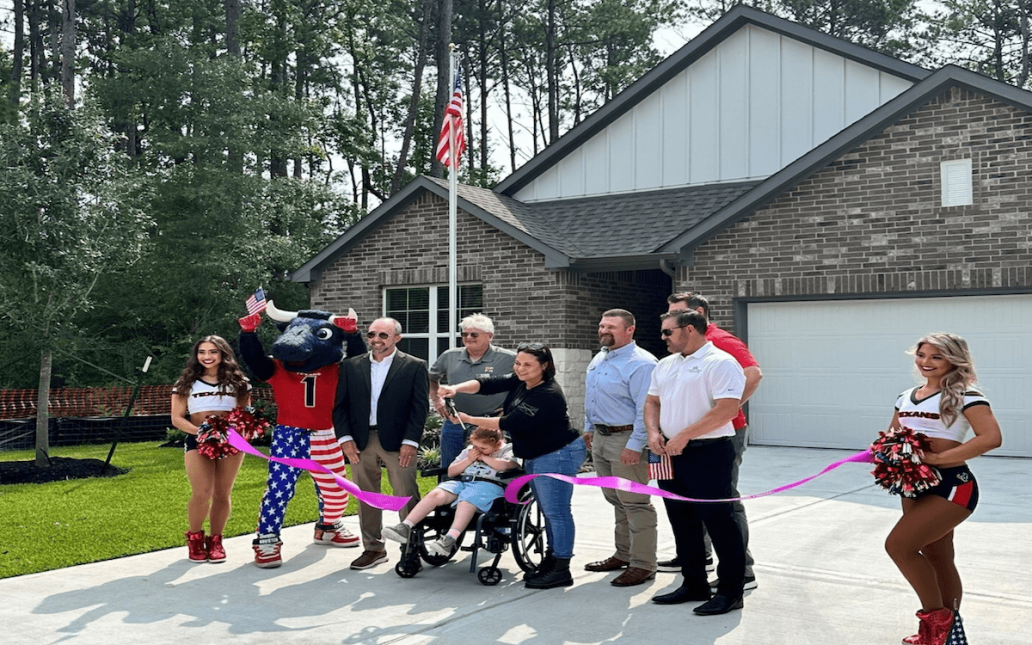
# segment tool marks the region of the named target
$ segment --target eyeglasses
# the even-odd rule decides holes
[[[481,334],[477,332],[461,332],[461,337],[464,338],[468,337],[474,339],[474,340],[479,338]]]
[[[390,339],[391,335],[385,332],[381,332],[377,333],[376,332],[368,331],[366,335],[368,339],[373,339],[378,337],[382,340]]]
[[[522,352],[526,351],[533,352],[539,352],[544,350],[545,346],[541,343],[528,343],[520,343],[517,347],[517,352]]]
[[[661,329],[661,337],[671,337],[675,329],[682,329],[688,326],[677,326],[677,327],[666,329]]]

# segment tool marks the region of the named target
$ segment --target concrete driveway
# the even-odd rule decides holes
[[[612,512],[596,488],[577,487],[573,501],[577,528],[574,587],[528,591],[517,580],[519,571],[510,553],[502,557],[503,580],[497,587],[482,586],[469,571],[469,553],[461,552],[458,561],[405,580],[395,574],[396,550],[391,549],[392,562],[361,572],[347,569],[358,549],[337,549],[311,543],[311,524],[284,531],[284,567],[260,570],[251,564],[250,536],[227,540],[228,563],[215,565],[188,563],[185,547],[0,581],[0,643],[98,645],[137,641],[150,644],[235,642],[281,644],[461,644],[561,645],[608,643],[759,645],[893,645],[916,630],[917,599],[881,548],[883,540],[898,516],[898,501],[874,486],[867,464],[849,464],[792,491],[747,502],[759,588],[747,594],[744,610],[717,617],[697,617],[690,612],[694,603],[674,607],[653,605],[649,598],[677,587],[680,576],[662,573],[642,586],[620,589],[607,584],[616,575],[584,572],[583,564],[612,555]],[[1026,645],[1032,641],[1032,594],[1026,577],[1032,568],[1032,460],[981,457],[971,465],[981,484],[981,505],[956,534],[959,567],[967,589],[962,613],[970,641],[976,645]],[[849,454],[843,451],[753,446],[746,453],[741,482],[742,493],[761,492],[804,477]],[[660,558],[673,556],[673,540],[660,503]]]

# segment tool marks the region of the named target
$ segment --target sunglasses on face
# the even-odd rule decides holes
[[[517,352],[522,352],[526,351],[531,352],[539,352],[544,350],[544,345],[541,343],[520,343],[517,347]]]
[[[684,326],[677,326],[677,327],[666,329],[661,329],[661,337],[671,337],[675,329],[681,329],[686,327]]]
[[[462,338],[466,338],[468,337],[474,339],[474,340],[479,338],[481,334],[477,332],[461,332],[461,336]]]
[[[366,335],[368,339],[373,339],[378,337],[382,340],[390,339],[391,335],[385,332],[380,332],[378,333],[370,331]]]

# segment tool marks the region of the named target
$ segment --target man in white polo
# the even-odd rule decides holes
[[[671,311],[662,316],[661,333],[671,354],[660,361],[654,370],[644,413],[650,448],[654,453],[670,455],[674,479],[659,481],[663,489],[685,497],[700,499],[719,499],[732,497],[731,474],[735,456],[732,419],[737,415],[745,383],[744,371],[732,356],[716,348],[705,337],[707,321],[698,311]],[[652,598],[658,604],[678,604],[690,601],[707,600],[693,611],[700,615],[716,615],[742,608],[745,564],[745,546],[731,503],[698,503],[665,500],[664,504],[673,530],[678,558],[682,563],[683,583],[676,591]],[[706,574],[703,525],[712,539],[719,560],[717,593],[711,598]]]

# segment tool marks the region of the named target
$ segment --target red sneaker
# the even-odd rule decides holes
[[[282,561],[280,551],[282,543],[277,536],[271,534],[271,537],[264,536],[257,538],[253,541],[253,548],[255,555],[255,565],[260,568],[276,568],[282,565]]]
[[[210,563],[220,563],[226,561],[226,553],[222,544],[222,535],[212,535],[207,538],[206,545],[207,556]]]
[[[314,534],[314,542],[324,544],[346,548],[358,547],[361,541],[359,537],[351,533],[345,528],[341,527],[333,529],[323,529],[316,527]]]
[[[189,560],[193,562],[206,562],[208,559],[208,554],[205,547],[205,535],[203,531],[197,532],[189,532],[185,533],[188,548]]]

